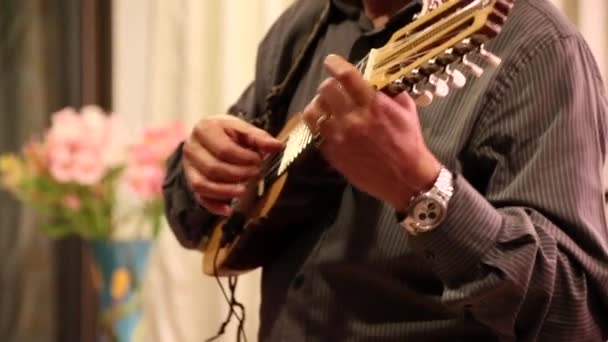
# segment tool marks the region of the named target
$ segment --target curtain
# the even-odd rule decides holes
[[[48,30],[43,26],[52,24],[53,17],[41,0],[1,0],[0,16],[0,153],[18,152],[23,143],[44,127],[56,90],[51,86],[54,73],[49,69],[51,57],[47,44],[55,31],[52,27]],[[37,231],[30,212],[19,205],[11,195],[0,191],[0,249],[2,253],[0,260],[0,335],[3,341],[52,341],[54,336],[53,316],[54,310],[53,262],[51,242]]]
[[[151,122],[180,119],[190,126],[205,115],[224,112],[252,78],[257,44],[271,23],[292,0],[114,0],[114,110],[125,117],[134,130]],[[199,342],[215,334],[226,313],[226,305],[214,279],[201,275],[201,253],[182,249],[168,229],[164,229],[154,249],[147,281],[145,318],[139,336],[145,341]],[[608,4],[603,0],[551,0],[558,6],[578,25],[588,40],[603,70],[608,73]],[[240,278],[237,297],[243,301],[247,309],[246,331],[250,341],[255,341],[259,300],[259,273],[255,272]],[[234,341],[233,328],[222,341]]]

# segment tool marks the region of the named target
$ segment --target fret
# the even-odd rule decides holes
[[[307,126],[302,120],[294,128],[289,135],[286,142],[286,146],[282,154],[277,174],[279,176],[283,174],[289,167],[308,147],[312,145],[313,135]]]

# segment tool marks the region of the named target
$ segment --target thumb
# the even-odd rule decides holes
[[[275,138],[263,130],[255,128],[257,129],[246,136],[247,140],[247,144],[252,147],[255,147],[258,151],[262,152],[271,153],[278,152],[283,149],[284,145],[281,141]]]
[[[280,151],[283,147],[283,143],[279,140],[273,137],[265,131],[252,125],[240,120],[231,122],[233,130],[238,134],[238,140],[247,147],[255,149],[260,152],[272,153]]]

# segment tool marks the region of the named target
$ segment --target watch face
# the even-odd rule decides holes
[[[423,197],[413,206],[411,214],[412,219],[418,224],[420,229],[429,229],[434,227],[442,221],[445,213],[445,207],[435,199],[431,197]]]

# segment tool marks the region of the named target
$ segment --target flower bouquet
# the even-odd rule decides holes
[[[51,115],[51,127],[39,139],[35,139],[24,145],[21,155],[9,154],[0,156],[0,187],[12,193],[22,202],[33,209],[39,218],[41,230],[50,237],[59,238],[69,235],[76,235],[90,242],[94,262],[93,279],[100,296],[100,326],[107,340],[128,341],[140,315],[139,285],[146,265],[151,241],[158,235],[163,219],[162,184],[166,159],[184,138],[184,131],[179,123],[149,127],[134,141],[128,141],[126,130],[119,117],[113,114],[107,115],[97,106],[85,106],[79,112],[69,107]],[[138,226],[135,238],[116,240],[117,232],[125,226]]]

